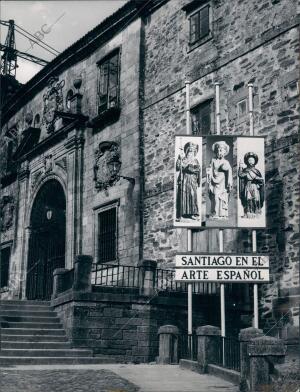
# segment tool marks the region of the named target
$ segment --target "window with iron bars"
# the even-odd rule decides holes
[[[118,260],[117,259],[117,206],[103,208],[98,214],[98,263],[104,263]]]
[[[195,135],[208,135],[213,133],[213,100],[211,99],[206,101],[205,101],[192,109],[191,111],[192,125],[192,133]]]
[[[109,109],[116,108],[119,106],[119,76],[120,58],[120,54],[118,50],[110,56],[106,58],[98,64],[99,68],[99,73],[98,96],[98,115]]]

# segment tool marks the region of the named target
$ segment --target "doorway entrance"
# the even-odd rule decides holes
[[[27,273],[26,294],[26,298],[30,300],[48,300],[51,298],[53,282],[53,271],[57,268],[65,268],[66,217],[65,213],[66,209],[66,200],[64,191],[61,185],[58,181],[53,179],[48,181],[42,186],[37,195],[33,204],[30,220],[30,233],[28,253]]]

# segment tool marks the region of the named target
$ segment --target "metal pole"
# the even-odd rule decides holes
[[[192,283],[188,283],[188,348],[189,354],[191,359],[193,359],[193,351],[192,349],[193,345],[192,338],[193,340],[192,333],[193,333],[192,326]],[[191,128],[190,107],[190,81],[186,79],[185,83],[186,87],[186,132],[188,136],[191,132]],[[192,251],[192,230],[188,228],[187,233],[187,251],[190,252]]]
[[[223,366],[225,366],[225,341],[224,339],[226,335],[226,331],[225,322],[226,321],[225,314],[225,285],[221,282],[220,289],[220,294],[221,316],[221,326],[222,348],[222,356]],[[217,135],[221,135],[220,118],[220,85],[217,81],[215,84],[216,106],[216,131]],[[219,236],[219,252],[223,252],[224,250],[223,235],[223,230],[221,229],[220,228],[218,232]]]
[[[254,136],[254,130],[253,109],[253,84],[249,83],[248,85],[249,101],[249,108],[250,130],[250,136]],[[254,326],[255,328],[259,328],[258,317],[259,312],[258,311],[258,285],[259,284],[255,283],[253,289],[254,312]],[[252,230],[252,249],[253,253],[257,253],[257,245],[256,230]]]
[[[258,284],[254,284],[253,290],[254,302],[254,326],[255,328],[259,328],[258,317]],[[252,249],[253,253],[256,253],[257,251],[257,245],[256,234],[256,230],[253,230],[252,233]]]

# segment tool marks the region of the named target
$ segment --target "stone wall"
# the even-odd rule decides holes
[[[185,116],[185,97],[184,82],[187,76],[191,79],[191,107],[214,96],[214,82],[220,81],[221,132],[225,134],[249,135],[249,123],[248,114],[243,118],[237,119],[236,105],[239,100],[247,97],[247,83],[254,83],[254,121],[255,135],[266,136],[267,220],[267,230],[258,230],[258,250],[270,253],[271,267],[271,283],[260,287],[260,312],[267,331],[277,318],[271,301],[284,289],[291,293],[299,288],[299,272],[297,266],[299,255],[299,180],[298,162],[299,152],[298,130],[299,126],[299,94],[289,95],[288,83],[298,79],[299,69],[297,60],[299,49],[299,36],[294,13],[296,1],[254,1],[250,2],[233,1],[212,1],[213,23],[213,38],[190,51],[188,44],[188,22],[186,12],[181,9],[188,1],[170,1],[145,19],[145,100],[143,109],[145,164],[144,256],[156,259],[163,265],[174,263],[174,254],[186,248],[186,230],[172,228],[174,145],[174,135],[186,133]],[[248,231],[225,230],[225,251],[251,251]],[[200,251],[216,251],[218,247],[216,230],[193,233],[194,249]],[[295,312],[291,322],[297,325],[297,316]]]
[[[74,292],[65,293],[53,301],[52,304],[64,324],[65,329],[73,347],[87,347],[93,349],[94,355],[112,355],[116,360],[124,362],[146,362],[153,361],[158,354],[158,338],[157,333],[160,326],[167,324],[177,325],[181,333],[186,333],[187,327],[187,300],[186,295],[176,293],[162,294],[155,294],[151,297],[140,296],[134,289],[102,288],[101,293],[87,293],[83,294]],[[198,326],[207,323],[217,323],[216,312],[212,311],[218,302],[218,297],[207,297],[203,296],[201,300],[194,298],[195,305],[193,311],[194,325]]]

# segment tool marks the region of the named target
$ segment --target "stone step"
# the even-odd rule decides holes
[[[21,306],[35,305],[39,306],[41,305],[46,306],[50,306],[51,304],[51,302],[50,301],[30,300],[3,300],[1,301],[0,302],[0,306],[5,305],[23,305]]]
[[[31,350],[41,349],[46,350],[50,349],[50,350],[54,349],[56,350],[67,349],[71,349],[71,344],[68,342],[50,342],[46,341],[38,342],[17,342],[7,341],[2,339],[1,344],[1,350],[6,349],[18,350],[21,349],[26,350],[33,349]]]
[[[51,324],[52,328],[45,329],[33,328],[27,329],[29,328],[2,328],[1,330],[1,334],[2,336],[9,335],[22,335],[39,336],[43,335],[44,336],[52,335],[53,336],[64,336],[65,338],[65,331],[61,328],[53,328],[53,324]]]
[[[22,305],[7,304],[3,302],[2,303],[0,306],[0,312],[8,310],[19,311],[53,311],[53,309],[51,306],[47,305],[28,305],[20,304]]]
[[[92,351],[85,349],[46,349],[48,350],[40,349],[1,349],[0,354],[3,357],[71,357],[75,356],[79,357],[81,356],[85,357],[92,356]]]
[[[35,323],[49,323],[58,324],[60,323],[60,319],[56,316],[55,315],[51,317],[37,317],[28,315],[24,316],[12,316],[2,315],[2,313],[0,317],[2,323],[8,322],[9,323],[17,323],[21,322],[24,323],[28,322]]]
[[[25,343],[32,342],[30,343],[37,342],[35,343],[44,342],[58,342],[56,343],[63,342],[68,342],[68,340],[66,336],[54,335],[10,335],[2,334],[2,341],[9,342],[27,342]]]
[[[116,363],[116,360],[112,357],[107,356],[99,357],[95,358],[95,357],[41,357],[4,357],[0,355],[0,365],[4,366],[19,365],[37,365],[66,364],[64,365],[71,364],[102,364],[106,363],[111,364]]]
[[[11,322],[3,321],[2,320],[1,325],[3,329],[14,328],[34,329],[63,329],[62,324],[58,323],[49,323],[29,322]]]
[[[12,309],[14,310],[9,310],[1,308],[0,311],[0,317],[27,317],[44,317],[53,318],[57,317],[57,313],[51,310],[41,310],[43,311],[37,310],[39,311],[33,310],[18,310]]]

